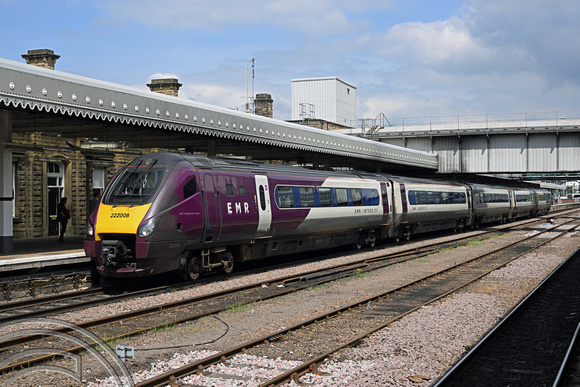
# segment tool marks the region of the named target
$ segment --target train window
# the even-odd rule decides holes
[[[153,168],[151,166],[138,170],[134,168],[128,168],[121,172],[118,178],[114,181],[109,189],[109,193],[104,199],[105,204],[143,204],[149,201],[159,185],[163,177],[163,168]]]
[[[442,192],[441,195],[442,202],[443,204],[447,204],[449,203],[448,200],[448,193],[446,192]]]
[[[418,204],[427,204],[428,202],[427,197],[427,193],[424,191],[419,191],[419,199]]]
[[[415,191],[408,191],[408,200],[410,205],[416,205],[417,203],[417,198],[416,196],[417,192]]]
[[[460,203],[466,203],[466,194],[463,192],[459,194],[460,196]]]
[[[226,184],[226,195],[230,196],[234,196],[234,189],[233,184]]]
[[[427,193],[428,204],[434,204],[434,196],[433,192],[430,191],[428,192]]]
[[[239,193],[240,195],[244,195],[246,194],[246,190],[245,186],[240,186],[239,189]]]
[[[348,193],[346,188],[336,188],[335,190],[337,205],[340,206],[348,206],[349,204],[348,197]]]
[[[276,189],[276,196],[278,203],[279,208],[293,208],[295,207],[293,187],[289,186],[278,186]]]
[[[363,205],[368,206],[373,206],[378,205],[380,204],[379,195],[378,191],[374,189],[364,189],[362,190],[363,200]]]
[[[332,207],[332,192],[331,188],[319,187],[318,190],[319,198],[319,202],[321,207]]]
[[[194,195],[197,191],[196,178],[192,178],[184,185],[183,190],[183,194],[184,200]]]
[[[260,184],[259,188],[260,204],[262,211],[265,211],[266,209],[266,202],[264,186]]]
[[[353,206],[361,206],[363,205],[363,201],[362,190],[360,189],[356,189],[352,188],[354,189],[350,189],[351,193],[352,203]]]
[[[437,204],[441,204],[442,202],[442,197],[441,192],[434,192],[435,198],[435,203]]]
[[[452,192],[448,192],[448,201],[447,201],[449,204],[453,204],[454,202],[454,193]]]
[[[314,191],[313,187],[299,187],[300,205],[302,207],[313,207],[315,206],[314,195]]]

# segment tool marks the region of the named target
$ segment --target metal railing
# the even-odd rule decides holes
[[[491,130],[501,128],[546,128],[570,126],[580,126],[580,111],[555,111],[553,112],[541,112],[507,113],[471,115],[441,116],[398,118],[387,120],[389,126],[382,124],[378,119],[382,116],[386,119],[382,113],[376,119],[363,119],[357,120],[357,127],[352,129],[352,134],[373,135],[383,133],[396,132],[468,130]]]

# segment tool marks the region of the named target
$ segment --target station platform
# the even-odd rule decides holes
[[[20,270],[39,269],[51,266],[59,266],[71,264],[91,262],[85,255],[83,245],[84,235],[72,235],[65,237],[66,242],[58,242],[58,236],[33,238],[27,239],[15,239],[13,243],[13,248],[14,252],[9,254],[0,254],[0,274]]]

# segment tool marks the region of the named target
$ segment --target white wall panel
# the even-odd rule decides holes
[[[561,133],[559,141],[559,170],[564,171],[580,171],[580,133]]]
[[[438,154],[439,172],[444,173],[456,173],[461,171],[461,154],[459,150],[459,137],[433,137],[433,153]]]
[[[426,152],[432,152],[432,142],[431,138],[427,137],[415,137],[411,138],[407,138],[407,148],[418,150]]]
[[[557,137],[556,133],[547,134],[543,133],[541,134],[530,134],[528,138],[528,161],[527,172],[549,172],[557,170]]]
[[[527,168],[527,139],[525,134],[507,134],[505,135],[490,136],[490,153],[489,168],[490,172],[526,172]]]
[[[488,142],[486,136],[465,136],[461,138],[461,172],[468,173],[484,173],[488,171]]]

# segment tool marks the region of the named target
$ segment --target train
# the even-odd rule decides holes
[[[191,281],[208,272],[232,273],[234,263],[349,245],[356,247],[374,246],[377,241],[406,241],[414,235],[440,230],[459,230],[492,222],[501,222],[548,213],[552,203],[550,191],[544,189],[520,188],[424,179],[355,171],[335,171],[262,163],[238,159],[175,153],[154,153],[138,157],[119,171],[107,186],[96,210],[90,215],[84,245],[86,256],[92,258],[99,273],[106,279],[150,276],[173,271]]]

